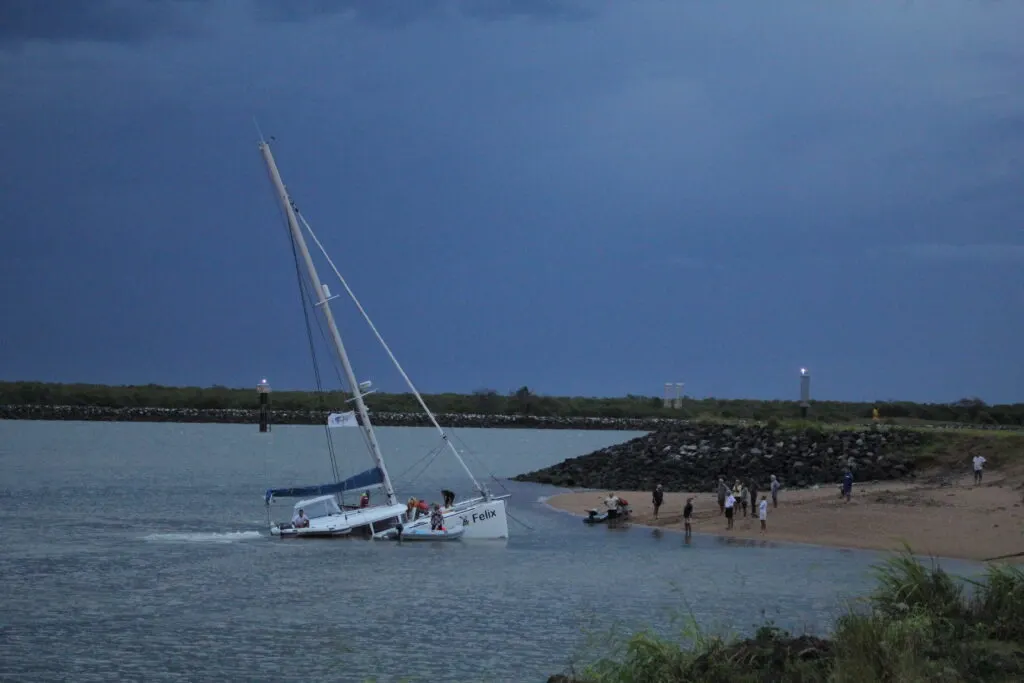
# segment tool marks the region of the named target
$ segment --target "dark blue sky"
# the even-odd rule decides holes
[[[531,388],[541,393],[594,395],[659,394],[664,381],[684,381],[692,396],[794,398],[799,366],[811,367],[817,398],[948,401],[975,394],[993,403],[1024,400],[1020,342],[1024,329],[1024,7],[1016,2],[578,0],[260,1],[0,1],[0,129],[3,139],[0,379],[253,386],[262,375],[281,388],[313,386],[289,243],[258,151],[252,117],[276,140],[274,152],[290,191],[415,381],[426,391]],[[400,379],[349,304],[334,302],[358,376],[399,391]]]

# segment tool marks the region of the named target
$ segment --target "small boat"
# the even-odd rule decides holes
[[[389,529],[376,535],[377,538],[404,541],[425,541],[442,542],[459,540],[465,532],[464,525],[450,529],[434,530],[433,529],[415,528],[407,529],[400,527]]]
[[[626,504],[621,504],[615,509],[602,512],[596,509],[587,509],[588,516],[582,520],[586,524],[593,525],[607,522],[610,523],[627,520],[631,514],[631,508]]]

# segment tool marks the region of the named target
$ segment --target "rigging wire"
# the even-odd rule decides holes
[[[326,408],[321,376],[312,330],[309,319],[308,304],[309,291],[311,287],[302,276],[297,249],[294,238],[289,230],[289,236],[302,307],[306,332],[311,354],[317,395],[321,411]],[[339,473],[333,441],[329,426],[325,420],[324,427],[328,445],[328,450],[332,473],[336,482],[341,480]]]
[[[430,458],[430,462],[432,462],[434,458],[443,448],[443,442],[442,445],[436,447],[427,452],[420,458],[408,467],[396,477],[394,478],[396,482],[402,480],[411,471],[422,463],[425,459]],[[412,483],[416,479],[415,477],[407,483]]]
[[[347,385],[337,358],[331,356],[331,365],[342,387]],[[329,425],[324,424],[330,446],[332,461],[332,465],[335,469],[335,479],[340,482],[340,477],[337,473],[337,467],[334,461],[333,441]],[[329,343],[321,316],[313,316],[324,344]],[[289,196],[289,201],[294,212],[299,219],[308,226],[295,201]],[[361,428],[359,431],[368,453],[372,453],[372,448],[367,435]],[[314,310],[318,307],[315,302],[315,295],[310,294],[310,304]],[[349,387],[349,393],[354,394],[359,391],[358,387]],[[326,411],[326,405],[321,392],[321,409]],[[311,289],[312,285],[307,283],[307,289]],[[293,243],[293,253],[295,253],[295,247]],[[296,268],[298,263],[296,259]]]
[[[278,211],[282,217],[285,230],[292,253],[300,299],[304,320],[307,338],[309,344],[319,406],[321,411],[326,410],[326,404],[318,361],[310,324],[307,304],[312,298],[309,291],[311,287],[302,276],[297,247],[289,225],[287,219],[286,213],[282,207],[278,206]],[[324,425],[331,468],[335,481],[341,481],[332,437],[328,426],[325,421]],[[295,206],[290,196],[286,196],[294,210]]]
[[[506,516],[519,524],[525,528],[530,531],[536,531],[536,529],[528,524],[517,518],[509,512],[506,505]]]
[[[433,463],[436,458],[440,453],[442,449],[440,448],[435,448],[418,461],[417,464],[427,457],[429,457],[429,459],[416,474],[407,481],[402,482],[409,486],[410,486],[416,482],[426,471]]]
[[[487,472],[488,476],[506,492],[511,493],[507,488],[486,465],[456,432],[452,430],[448,432],[457,442],[463,446],[465,454],[471,457],[483,470]]]
[[[485,496],[489,496],[486,487],[482,487],[473,474],[465,464],[454,445],[448,439],[447,433],[439,424],[422,397],[400,364],[348,284],[326,251],[309,224],[300,213],[298,217],[302,222],[310,236],[325,258],[340,282],[389,357],[394,365],[405,381],[435,428],[440,432],[442,439],[446,441],[451,450],[478,491]]]
[[[276,203],[293,256],[301,307],[303,312],[307,336],[309,342],[316,386],[316,392],[321,410],[325,409],[325,403],[316,352],[309,323],[307,306],[308,288],[302,276],[294,237],[291,232],[286,213],[280,204]],[[336,481],[340,481],[334,447],[330,432],[326,432],[330,462],[332,473]],[[268,178],[273,182],[268,168]],[[325,430],[327,426],[325,422]]]

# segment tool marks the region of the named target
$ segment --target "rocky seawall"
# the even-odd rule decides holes
[[[258,424],[258,409],[208,409],[136,407],[122,408],[86,406],[1,405],[0,419],[17,420],[116,421],[193,423]],[[683,421],[663,418],[553,417],[520,415],[447,414],[437,414],[436,418],[442,426],[453,428],[510,428],[653,431]],[[369,412],[375,426],[428,427],[431,423],[423,413]],[[321,425],[326,423],[328,413],[323,411],[296,411],[272,410],[270,424]]]
[[[765,490],[771,474],[775,474],[785,487],[797,488],[820,484],[837,484],[847,466],[853,470],[855,481],[890,480],[912,476],[915,468],[914,454],[924,446],[930,436],[920,431],[877,426],[858,430],[837,430],[810,428],[797,430],[756,425],[741,426],[690,424],[661,429],[653,433],[536,471],[516,476],[515,480],[548,484],[566,488],[591,488],[611,490],[650,490],[659,482],[669,491],[714,491],[719,477],[731,484],[737,479],[756,482],[760,490]]]

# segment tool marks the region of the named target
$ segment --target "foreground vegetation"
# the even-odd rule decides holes
[[[877,567],[877,590],[862,602],[855,603],[839,618],[830,637],[794,636],[769,624],[759,629],[752,638],[742,639],[706,635],[694,628],[683,635],[684,644],[643,632],[630,637],[619,650],[573,675],[552,676],[550,680],[595,683],[858,683],[1008,682],[1024,680],[1024,570],[995,564],[979,582],[955,578],[936,566],[925,566],[907,551]]]
[[[505,394],[489,389],[481,389],[470,394],[433,394],[425,397],[430,408],[436,413],[569,417],[639,418],[704,418],[766,420],[789,420],[797,418],[800,412],[797,401],[770,401],[685,398],[678,409],[663,407],[661,397],[631,395],[616,398],[543,396],[535,394],[526,386]],[[0,382],[0,405],[56,405],[119,408],[237,409],[257,407],[257,395],[254,388],[138,386],[118,386],[29,382]],[[906,402],[863,403],[831,401],[812,402],[811,416],[815,421],[833,423],[863,423],[871,420],[875,407],[886,421],[908,424],[927,422],[1019,427],[1024,425],[1024,403],[989,406],[979,399],[971,398],[947,404],[922,404]],[[348,395],[342,392],[321,393],[298,391],[275,391],[271,398],[276,410],[319,410],[344,406]],[[367,400],[370,409],[379,412],[418,412],[418,406],[412,394],[373,393]]]

